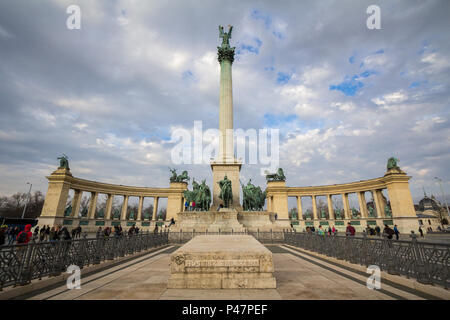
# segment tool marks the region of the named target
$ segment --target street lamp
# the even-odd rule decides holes
[[[441,179],[437,177],[434,178],[439,181],[441,191],[443,199],[445,202],[448,215],[450,218],[450,213],[446,198],[445,199],[444,194],[442,186],[442,179]],[[442,220],[441,223],[442,225]]]
[[[29,184],[30,184],[29,192],[28,193],[27,202],[25,204],[24,209],[22,215],[22,217],[20,218],[24,219],[24,217],[26,210],[27,206],[31,196],[31,192],[32,184],[28,182],[26,183]]]

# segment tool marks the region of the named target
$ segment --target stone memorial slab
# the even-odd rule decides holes
[[[190,289],[234,289],[238,288],[261,289],[276,289],[276,280],[273,275],[274,269],[272,253],[253,237],[248,235],[199,235],[171,254],[170,273],[168,288],[175,289],[185,288]]]

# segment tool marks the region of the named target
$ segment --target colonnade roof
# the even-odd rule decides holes
[[[336,195],[369,191],[386,189],[391,182],[408,182],[411,177],[404,174],[388,174],[382,177],[340,184],[317,186],[295,187],[291,187],[275,183],[268,183],[267,191],[269,194],[278,193],[287,193],[288,196],[317,196]]]
[[[70,189],[78,190],[88,192],[94,192],[106,194],[130,196],[143,197],[167,197],[172,194],[180,194],[182,191],[187,189],[187,184],[181,183],[171,183],[171,187],[163,188],[147,187],[129,186],[105,183],[73,177],[65,175],[62,182],[69,184]],[[48,176],[49,180],[58,179],[58,176]]]

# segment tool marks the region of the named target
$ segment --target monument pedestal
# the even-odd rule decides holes
[[[194,230],[197,232],[219,232],[219,230],[222,232],[245,232],[245,228],[240,224],[237,218],[238,213],[235,209],[221,208],[220,211],[186,211],[178,213],[178,219],[173,230],[175,233],[181,229],[184,232],[191,232]]]
[[[246,235],[199,235],[171,254],[170,270],[171,274],[168,283],[168,288],[177,289],[187,288],[192,289],[272,289],[276,288],[276,280],[273,275],[274,269],[272,253],[253,237]]]
[[[275,213],[264,211],[240,211],[238,214],[238,219],[239,223],[243,225],[249,232],[254,232],[261,231],[265,232],[270,231],[282,231],[285,229],[290,229],[290,221],[285,222],[280,220],[275,220]]]
[[[232,189],[233,201],[231,207],[235,208],[239,210],[240,208],[240,187],[239,175],[242,163],[236,161],[232,162],[212,162],[211,167],[213,174],[213,185],[212,189],[213,197],[213,201],[212,208],[217,208],[223,201],[219,198],[220,190],[219,181],[223,180],[224,176],[227,175],[227,179],[231,180],[232,185]]]

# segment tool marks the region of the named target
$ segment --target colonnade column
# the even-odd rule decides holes
[[[72,201],[72,208],[71,217],[77,218],[78,217],[78,213],[80,208],[81,202],[82,191],[80,190],[74,190],[74,197]]]
[[[363,218],[367,218],[367,206],[364,194],[364,192],[359,192],[357,193],[358,197],[358,200],[360,208],[361,216]]]
[[[159,197],[154,197],[153,211],[152,220],[155,221],[156,219],[157,211],[158,207],[158,203]]]
[[[98,192],[91,192],[91,197],[90,201],[89,206],[88,218],[91,219],[95,218],[96,207],[97,203],[98,196]]]
[[[301,196],[297,196],[297,202],[298,216],[298,220],[303,220],[303,213],[301,200]]]
[[[335,219],[334,214],[332,200],[330,193],[329,195],[328,193],[327,198],[328,207],[329,215],[329,219],[333,219],[333,220]]]
[[[144,198],[145,197],[141,196],[139,198],[139,203],[137,215],[136,221],[142,221],[142,211]]]
[[[317,209],[316,200],[316,196],[314,195],[310,196],[312,197],[312,203],[313,215],[313,219],[316,220],[318,219]]]
[[[106,204],[106,208],[105,219],[110,221],[111,217],[112,206],[114,195],[110,194],[108,194],[108,196]]]
[[[378,192],[380,190],[372,190],[371,193],[372,191],[373,200],[377,215],[377,217],[383,217],[383,208],[380,201],[380,196]]]
[[[342,196],[343,203],[344,215],[345,219],[350,219],[349,201],[348,197],[348,193],[343,193]]]
[[[121,220],[126,220],[127,211],[128,207],[128,200],[129,196],[125,194],[124,199],[122,207],[121,216]]]

